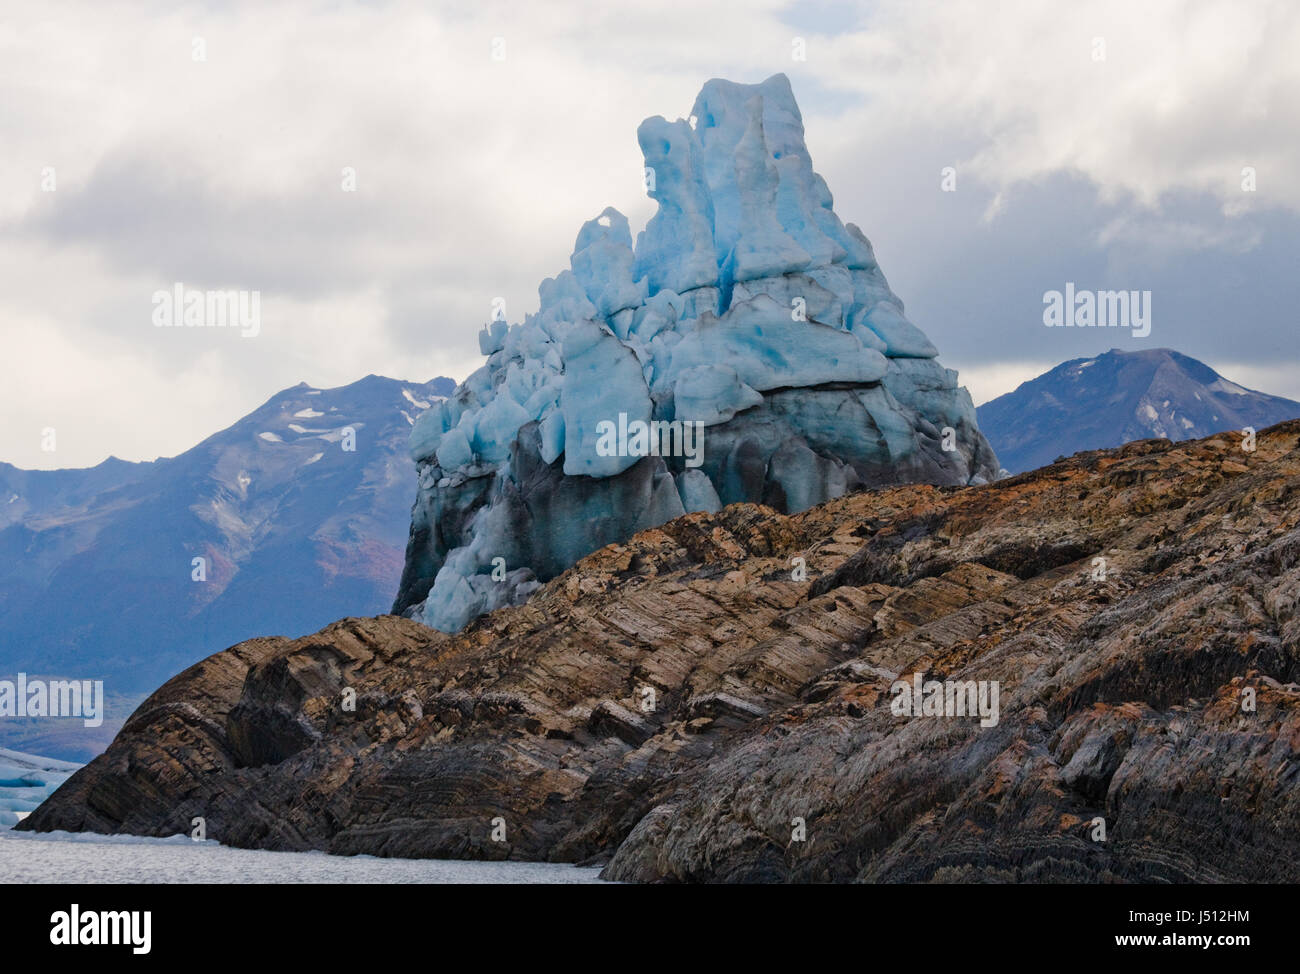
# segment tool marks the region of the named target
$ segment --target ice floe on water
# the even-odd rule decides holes
[[[77,763],[33,755],[0,747],[0,829],[9,829],[37,807],[81,766]]]

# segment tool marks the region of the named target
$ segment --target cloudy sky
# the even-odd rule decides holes
[[[174,455],[234,421],[289,384],[340,385],[372,372],[413,380],[464,375],[478,364],[477,333],[500,295],[511,321],[536,308],[538,281],[565,268],[580,224],[613,204],[639,229],[650,215],[634,130],[645,116],[685,117],[702,82],[716,75],[747,82],[787,72],[802,107],[813,164],[828,179],[841,218],[861,225],[909,313],[981,402],[1065,359],[1121,348],[1174,346],[1247,385],[1300,399],[1300,5],[1282,0],[951,3],[499,3],[0,3],[0,459],[30,468]],[[1151,290],[1152,334],[1042,327],[1044,290],[1077,287]],[[174,286],[260,291],[262,330],[153,328],[153,293]],[[42,430],[57,430],[57,451],[42,452]],[[942,191],[943,167],[956,170],[956,192]],[[355,172],[355,192],[343,191],[345,168]]]

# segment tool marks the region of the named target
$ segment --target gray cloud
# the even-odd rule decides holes
[[[1100,2],[1088,5],[769,2],[748,6],[742,19],[727,3],[414,5],[317,4],[281,3],[272,19],[257,4],[184,5],[161,17],[150,7],[81,3],[13,17],[1,70],[0,329],[7,350],[0,457],[29,467],[94,463],[110,453],[141,459],[182,450],[298,380],[330,386],[373,371],[421,380],[443,371],[460,377],[477,362],[476,333],[498,295],[515,321],[536,306],[537,283],[563,268],[580,223],[612,204],[641,226],[653,210],[640,189],[635,127],[645,115],[685,115],[700,85],[713,75],[753,81],[786,70],[801,102],[814,161],[836,195],[838,213],[864,228],[909,312],[984,399],[1058,360],[1135,342],[1126,335],[1042,328],[1042,291],[1064,284],[1153,290],[1153,342],[1280,384],[1265,390],[1300,397],[1292,342],[1300,219],[1300,63],[1300,10],[1283,2]],[[260,289],[266,326],[259,338],[150,328],[150,294],[177,281],[199,287]],[[39,429],[58,425],[60,452],[40,453]],[[958,192],[940,192],[942,167],[957,168]],[[340,191],[342,167],[357,169],[357,192]],[[1241,167],[1256,168],[1258,191],[1241,191]],[[40,191],[45,167],[57,170],[57,191]],[[193,38],[203,37],[208,60],[191,60]],[[489,56],[496,36],[506,39],[505,61]],[[1106,60],[1092,60],[1095,37],[1105,38]],[[802,38],[808,60],[792,60],[794,38]]]

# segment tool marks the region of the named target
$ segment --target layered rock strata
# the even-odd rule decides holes
[[[792,516],[749,503],[684,516],[587,556],[538,590],[526,605],[498,610],[450,636],[396,616],[345,620],[303,639],[254,639],[203,661],[167,683],[138,710],[106,753],[79,772],[19,827],[164,835],[189,831],[192,817],[204,816],[210,837],[235,846],[373,854],[605,862],[607,878],[640,881],[975,881],[1296,882],[1300,869],[1300,421],[1266,430],[1250,454],[1236,434],[1174,444],[1160,439],[1077,456],[1032,473],[965,490],[916,484],[848,494]],[[900,692],[921,682],[997,685],[997,720],[899,711]]]

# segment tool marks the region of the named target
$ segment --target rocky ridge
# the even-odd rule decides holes
[[[1300,876],[1300,421],[1266,430],[1250,454],[1232,434],[1179,444],[1157,439],[1078,456],[979,488],[901,486],[852,493],[791,516],[749,503],[685,516],[594,553],[540,588],[526,605],[498,610],[450,636],[396,616],[343,620],[305,639],[255,639],[209,658],[169,681],[133,715],[108,751],[79,772],[19,827],[164,835],[189,831],[192,817],[204,816],[210,838],[235,846],[408,856],[539,859],[607,863],[606,878],[637,881],[1214,881],[1291,881]],[[999,721],[895,714],[893,683],[922,678],[998,682]],[[494,818],[506,825],[506,842],[492,841]]]

